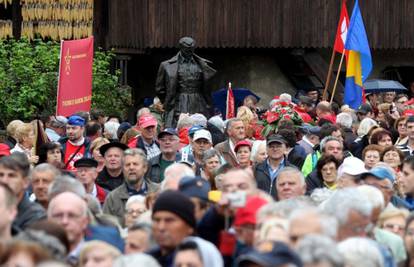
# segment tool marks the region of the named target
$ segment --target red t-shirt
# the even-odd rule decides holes
[[[72,157],[72,155],[78,150],[79,146],[76,146],[72,144],[68,141],[66,144],[66,150],[64,158],[64,161],[67,165],[66,170],[70,171],[74,171],[77,169],[74,167],[74,163],[79,159],[84,157],[85,152],[85,148],[84,144],[80,145],[82,146],[73,158]],[[73,159],[67,164],[67,163],[71,158]]]

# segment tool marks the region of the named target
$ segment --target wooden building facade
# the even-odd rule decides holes
[[[95,0],[95,23],[94,28],[100,45],[107,48],[111,47],[123,51],[138,52],[153,48],[163,48],[176,47],[178,39],[183,36],[193,36],[197,41],[198,47],[207,48],[326,48],[332,47],[340,10],[341,0]],[[364,0],[359,2],[365,23],[370,44],[373,49],[414,49],[414,0]],[[354,0],[348,0],[348,11],[351,16]]]

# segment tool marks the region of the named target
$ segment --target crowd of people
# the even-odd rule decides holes
[[[260,267],[414,267],[414,212],[414,147],[414,99],[391,92],[367,95],[367,101],[356,110],[321,100],[317,90],[312,90],[295,98],[288,94],[277,96],[265,107],[260,107],[255,97],[247,96],[233,118],[223,119],[221,115],[207,117],[202,114],[181,114],[175,128],[165,128],[161,103],[139,109],[134,124],[98,110],[77,113],[67,117],[45,114],[29,123],[14,119],[6,127],[7,135],[0,144],[0,265],[11,267],[61,266],[100,267],[118,266],[207,267],[237,266]]]

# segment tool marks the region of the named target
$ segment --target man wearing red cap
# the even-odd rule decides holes
[[[265,199],[258,197],[249,197],[246,202],[246,205],[236,211],[235,217],[233,225],[236,231],[237,242],[236,249],[234,254],[234,258],[238,257],[242,253],[253,246],[254,240],[254,232],[256,225],[256,214],[260,208],[268,203]]]
[[[146,153],[148,161],[156,157],[161,153],[159,145],[156,141],[157,127],[157,119],[150,114],[145,114],[140,116],[137,124],[137,127],[141,134],[135,138],[130,141],[128,145],[131,148],[140,148]]]

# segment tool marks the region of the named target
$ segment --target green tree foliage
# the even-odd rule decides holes
[[[18,40],[11,39],[0,41],[0,117],[4,124],[14,119],[28,120],[36,116],[46,110],[54,114],[56,106],[56,95],[58,76],[60,44],[52,41],[45,41],[37,40],[30,42],[24,39]],[[109,71],[115,54],[111,52],[105,51],[95,51],[93,69],[92,108],[98,108],[108,113],[124,115],[131,102],[130,91],[127,87],[123,89],[118,87],[118,83],[119,69],[113,74]]]

